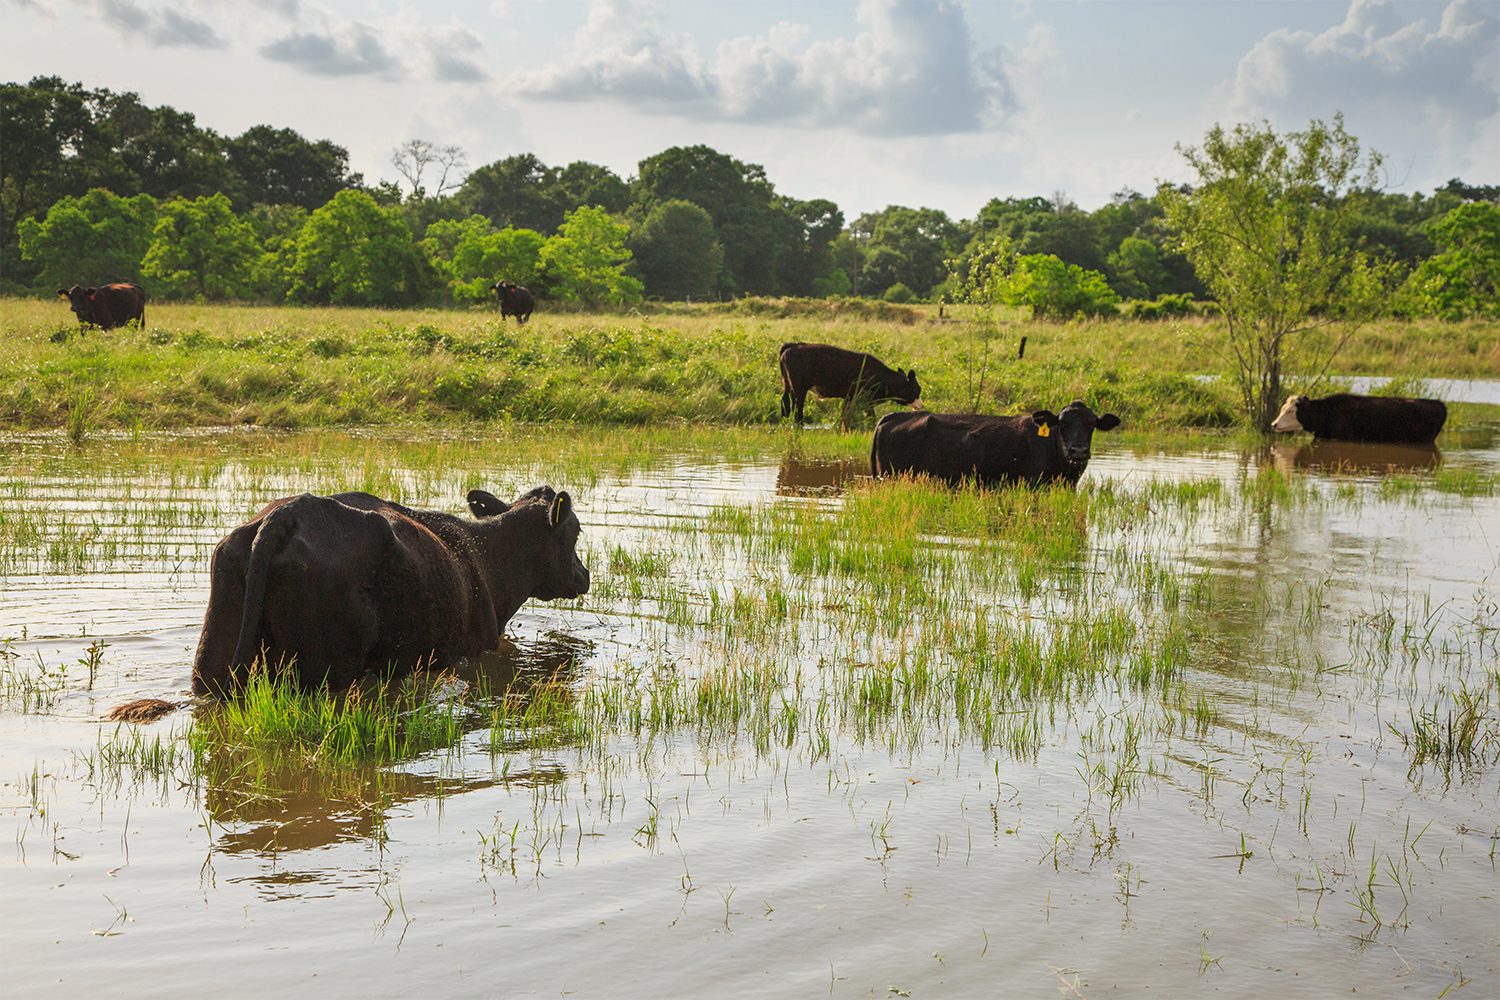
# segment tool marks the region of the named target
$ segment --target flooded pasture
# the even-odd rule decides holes
[[[233,981],[239,991],[517,996],[1166,996],[1493,995],[1499,987],[1500,442],[1492,431],[1444,435],[1433,449],[1289,443],[1248,451],[1214,442],[1130,447],[1100,439],[1079,491],[961,490],[869,481],[867,458],[805,454],[794,436],[765,434],[725,449],[686,433],[680,446],[633,447],[628,430],[470,438],[232,433],[69,444],[57,435],[10,438],[0,465],[0,807],[14,846],[0,857],[0,958],[18,995],[196,995]],[[213,543],[276,495],[363,489],[413,505],[460,512],[472,486],[509,499],[543,481],[572,492],[594,590],[576,601],[524,605],[500,651],[423,684],[457,723],[451,741],[383,763],[265,757],[246,745],[191,739],[221,709],[187,695]],[[146,695],[185,706],[151,726],[99,722],[110,706]]]

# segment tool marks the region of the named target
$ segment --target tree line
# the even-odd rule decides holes
[[[192,114],[50,76],[0,85],[0,288],[13,293],[120,280],[139,281],[156,297],[377,305],[464,304],[485,300],[489,283],[504,275],[541,296],[593,305],[652,299],[859,295],[898,301],[942,301],[973,294],[972,276],[1005,262],[1007,302],[1031,306],[1039,316],[1114,311],[1119,300],[1169,304],[1219,296],[1172,211],[1194,189],[1164,187],[1149,195],[1125,188],[1098,210],[1084,211],[1060,191],[1049,197],[991,199],[970,219],[953,219],[941,210],[893,205],[848,222],[835,201],[779,195],[762,168],[704,146],[675,147],[642,160],[633,178],[585,161],[550,167],[530,153],[513,156],[468,171],[462,149],[419,141],[405,143],[392,157],[406,188],[349,172],[347,149],[264,124],[230,138],[198,126]],[[1367,183],[1337,192],[1340,225],[1366,260],[1380,264],[1386,285],[1413,287],[1393,308],[1451,316],[1495,314],[1493,287],[1500,260],[1500,188],[1454,181],[1430,194],[1386,194]],[[1482,271],[1464,295],[1445,294],[1446,274],[1459,266]],[[1460,266],[1451,255],[1464,245],[1475,248]]]

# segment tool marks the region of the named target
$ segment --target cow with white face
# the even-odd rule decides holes
[[[1306,430],[1318,439],[1391,443],[1427,444],[1434,441],[1446,421],[1446,406],[1440,400],[1391,397],[1373,397],[1342,393],[1314,400],[1304,395],[1293,395],[1286,402],[1272,425],[1274,432],[1283,433]]]

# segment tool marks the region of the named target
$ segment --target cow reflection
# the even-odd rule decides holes
[[[378,835],[395,808],[411,803],[444,798],[497,786],[523,788],[561,785],[569,775],[561,765],[544,761],[510,761],[505,769],[487,767],[482,752],[469,751],[463,763],[438,760],[432,773],[413,773],[388,766],[308,766],[300,762],[268,770],[258,767],[253,757],[233,752],[212,755],[204,764],[205,803],[215,825],[214,851],[230,854],[258,854],[319,849],[339,843],[367,840]],[[500,650],[469,660],[454,671],[442,690],[449,695],[466,690],[482,709],[465,717],[465,734],[488,728],[490,712],[483,710],[485,696],[525,700],[537,685],[571,684],[581,663],[593,652],[593,643],[558,633],[550,633],[519,646],[503,639]],[[532,746],[525,734],[517,734],[505,748],[507,752],[524,752]]]
[[[776,489],[778,495],[789,496],[824,496],[842,493],[856,477],[869,477],[868,462],[863,459],[844,459],[810,460],[787,456],[782,460],[778,473]]]
[[[1272,446],[1275,463],[1280,470],[1307,469],[1339,473],[1362,473],[1379,475],[1396,473],[1432,471],[1441,466],[1442,454],[1434,444],[1397,444],[1324,440],[1316,439],[1295,448],[1283,445]]]

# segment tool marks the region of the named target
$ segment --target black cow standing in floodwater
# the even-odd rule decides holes
[[[803,423],[805,399],[810,389],[821,398],[844,398],[842,417],[846,425],[854,405],[890,402],[912,405],[919,399],[921,391],[914,368],[906,373],[891,368],[872,355],[822,344],[793,343],[784,343],[779,352],[779,365],[783,378],[782,417],[786,419],[795,410],[796,422]]]
[[[56,295],[68,300],[81,325],[92,324],[106,331],[134,321],[143,327],[146,295],[142,286],[131,283],[117,283],[95,287],[72,286],[67,289],[58,289]]]
[[[1391,443],[1427,444],[1434,441],[1445,423],[1447,412],[1445,404],[1440,400],[1393,397],[1377,397],[1340,393],[1316,399],[1296,394],[1287,400],[1272,426],[1276,432],[1308,431],[1318,439]]]
[[[399,674],[424,666],[442,667],[498,646],[504,625],[527,599],[573,598],[589,591],[589,573],[575,552],[580,526],[568,494],[543,486],[508,504],[480,489],[467,493],[472,521],[442,512],[415,510],[360,492],[323,497],[306,494],[274,501],[219,543],[212,558],[210,600],[193,667],[193,692],[228,694],[245,682],[249,663],[261,659],[273,666],[291,663],[303,688],[345,687],[367,671],[389,669]]]
[[[870,470],[875,477],[905,474],[924,474],[956,485],[973,476],[986,485],[1020,482],[1031,486],[1060,480],[1076,486],[1090,459],[1092,432],[1114,430],[1121,422],[1115,414],[1096,415],[1083,401],[1074,401],[1058,415],[1047,409],[1012,417],[963,414],[916,413],[890,413],[881,418],[873,434]]]
[[[490,286],[489,290],[497,296],[500,304],[502,319],[514,315],[518,320],[518,325],[526,323],[534,309],[534,298],[527,288],[507,280],[501,280]]]

